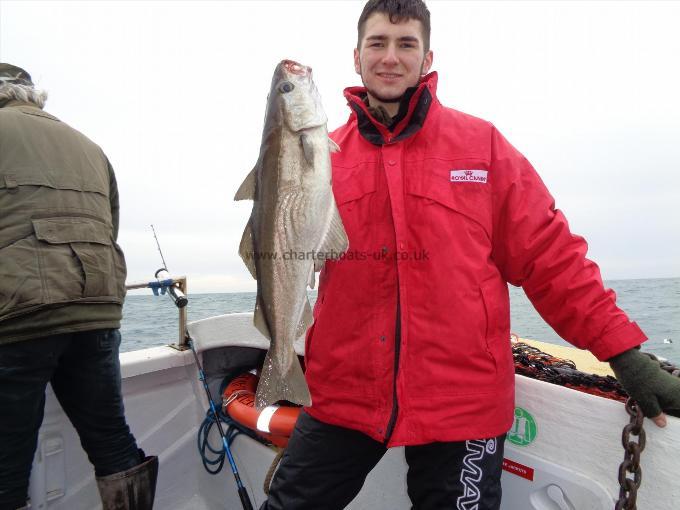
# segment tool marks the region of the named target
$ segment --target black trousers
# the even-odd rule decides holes
[[[25,505],[31,468],[44,411],[46,386],[49,381],[63,409],[78,432],[81,443],[95,469],[96,476],[103,476],[126,470],[139,464],[140,458],[135,439],[126,424],[121,389],[121,377],[118,353],[121,339],[118,329],[102,329],[76,333],[56,335],[13,343],[0,346],[0,510],[13,510]]]
[[[359,432],[323,423],[302,412],[272,483],[268,499],[259,510],[340,510],[346,507],[360,491],[366,477],[386,452],[386,446]],[[410,446],[405,447],[405,455],[408,466],[407,480],[408,494],[413,505],[411,510],[499,510],[501,500],[501,474],[505,434],[496,438]]]

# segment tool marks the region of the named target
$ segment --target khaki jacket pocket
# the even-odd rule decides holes
[[[122,302],[125,292],[124,285],[126,273],[124,259],[121,251],[112,239],[111,227],[104,223],[90,218],[74,217],[57,217],[33,220],[34,231],[39,243],[41,274],[49,303],[67,302],[82,299]]]
[[[19,312],[43,304],[44,294],[40,276],[40,271],[36,249],[36,239],[31,236],[20,240],[0,249],[0,320],[4,319]]]

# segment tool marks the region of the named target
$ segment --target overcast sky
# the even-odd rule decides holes
[[[286,57],[312,67],[332,129],[345,121],[349,113],[341,90],[361,82],[353,70],[352,51],[356,44],[356,22],[364,1],[102,2],[4,2],[0,0],[0,60],[24,67],[50,96],[45,109],[86,134],[104,149],[116,170],[122,206],[119,242],[127,255],[129,282],[148,280],[161,264],[149,224],[155,225],[168,266],[174,274],[187,274],[190,292],[255,291],[255,284],[238,255],[238,245],[252,202],[233,202],[234,193],[257,159],[267,93],[275,64]],[[491,121],[534,164],[569,220],[573,231],[589,240],[589,256],[598,262],[606,279],[680,277],[680,66],[680,4],[668,2],[455,2],[431,0],[433,69],[439,72],[439,97],[443,104]]]

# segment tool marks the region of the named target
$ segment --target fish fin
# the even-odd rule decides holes
[[[313,165],[314,161],[314,149],[308,135],[304,134],[300,134],[300,139],[304,155],[305,158],[308,164]]]
[[[316,264],[316,260],[313,268],[310,268],[310,273],[308,282],[308,286],[313,289],[314,289],[315,285],[315,278]]]
[[[261,299],[259,295],[258,295],[254,312],[254,316],[253,321],[254,325],[260,332],[264,336],[271,341],[271,335],[266,318],[264,314],[264,311],[261,305]]]
[[[252,226],[250,219],[245,227],[239,247],[239,254],[244,262],[250,273],[254,279],[257,279],[257,274],[255,262]]]
[[[311,396],[300,364],[296,355],[292,364],[287,373],[281,373],[277,360],[271,354],[272,350],[270,348],[265,358],[256,393],[255,406],[258,411],[281,400],[285,400],[289,402],[306,406],[311,406]]]
[[[314,320],[313,315],[312,309],[308,299],[305,299],[304,309],[302,315],[300,322],[296,331],[296,339],[306,334],[307,329],[310,327]]]
[[[335,141],[330,138],[328,138],[329,144],[329,148],[331,153],[337,152],[341,152],[341,150],[339,146]]]
[[[244,200],[255,200],[256,184],[256,177],[258,165],[256,164],[255,166],[247,176],[242,183],[239,188],[234,198],[235,201]]]
[[[317,251],[319,256],[315,260],[315,271],[320,270],[326,259],[337,259],[348,249],[348,239],[338,210],[334,203],[332,205],[331,217],[328,228],[321,242]]]

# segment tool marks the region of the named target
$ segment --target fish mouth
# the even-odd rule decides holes
[[[311,76],[312,70],[310,67],[304,66],[294,61],[290,60],[283,60],[282,64],[286,71],[292,74],[300,76]]]

